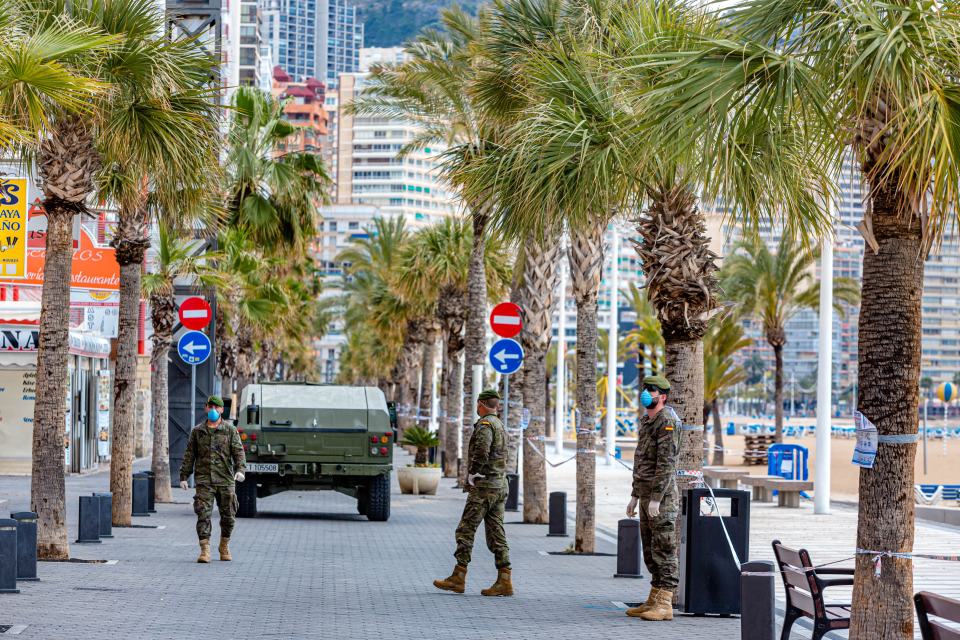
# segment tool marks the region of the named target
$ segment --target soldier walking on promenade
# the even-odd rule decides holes
[[[678,490],[676,479],[682,423],[674,410],[665,404],[670,388],[669,382],[662,376],[644,377],[641,401],[647,412],[641,420],[638,430],[638,443],[634,459],[632,496],[626,510],[628,517],[636,517],[638,502],[640,509],[640,529],[644,560],[651,574],[651,590],[646,601],[639,606],[627,609],[627,615],[655,621],[673,620],[672,595],[679,584],[679,562],[675,531],[678,503]]]
[[[507,438],[503,423],[496,415],[500,407],[500,396],[496,390],[484,390],[478,395],[477,413],[480,417],[476,423],[469,443],[468,454],[467,489],[469,493],[456,534],[456,565],[451,576],[443,580],[433,581],[437,588],[458,593],[464,593],[467,567],[470,562],[475,533],[481,521],[484,522],[487,546],[494,555],[499,576],[490,588],[480,591],[483,596],[513,596],[509,552],[503,524],[507,489],[505,473],[507,450]]]
[[[222,419],[224,404],[220,396],[210,396],[206,402],[207,419],[191,430],[180,472],[180,487],[185,490],[189,487],[187,481],[192,472],[195,476],[196,492],[194,499],[194,510],[198,518],[197,527],[200,549],[199,563],[210,563],[211,518],[215,501],[220,514],[221,537],[219,548],[220,560],[225,561],[232,560],[228,544],[235,524],[235,518],[238,504],[235,492],[235,482],[243,482],[245,475],[245,457],[239,433],[234,426]]]

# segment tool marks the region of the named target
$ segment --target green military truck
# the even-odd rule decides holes
[[[245,481],[237,485],[238,517],[254,517],[257,513],[257,499],[288,490],[334,490],[357,499],[358,512],[372,521],[387,521],[390,514],[390,477],[394,439],[394,431],[384,394],[378,388],[296,383],[260,383],[247,386],[241,393],[237,425],[246,454],[247,470]]]

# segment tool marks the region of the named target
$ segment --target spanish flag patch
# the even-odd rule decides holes
[[[665,429],[667,431],[673,431],[674,429],[674,428],[671,424],[670,426],[666,426]]]

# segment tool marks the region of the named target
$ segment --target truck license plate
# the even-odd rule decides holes
[[[247,472],[268,473],[278,473],[278,464],[274,463],[273,464],[255,463],[247,463]]]

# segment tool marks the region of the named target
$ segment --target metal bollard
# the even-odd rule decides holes
[[[508,487],[508,493],[504,510],[514,512],[518,511],[519,493],[519,475],[508,473],[506,476]]]
[[[619,578],[642,578],[641,566],[642,554],[642,542],[640,536],[639,519],[620,519],[618,523],[617,554],[617,571],[613,576]]]
[[[98,499],[99,507],[99,538],[113,538],[112,529],[112,492],[96,492],[92,495]]]
[[[156,513],[155,504],[155,474],[151,471],[140,472],[148,478],[148,498],[147,511],[150,513]]]
[[[549,531],[547,535],[550,537],[567,537],[566,498],[566,492],[553,492],[549,494]]]
[[[37,572],[37,514],[33,512],[17,512],[11,514],[11,518],[16,521],[17,531],[17,581],[38,581]]]
[[[76,543],[102,543],[99,538],[100,524],[100,501],[98,497],[90,496],[79,496],[79,503],[78,540],[77,538]]]
[[[132,516],[149,516],[148,507],[148,502],[149,482],[148,478],[140,473],[133,474],[132,491]]]
[[[740,590],[741,594],[741,640],[774,640],[776,632],[775,595],[775,578],[774,563],[769,561],[754,561],[741,564]]]
[[[16,587],[17,573],[17,521],[12,519],[0,519],[0,593],[20,593]]]

